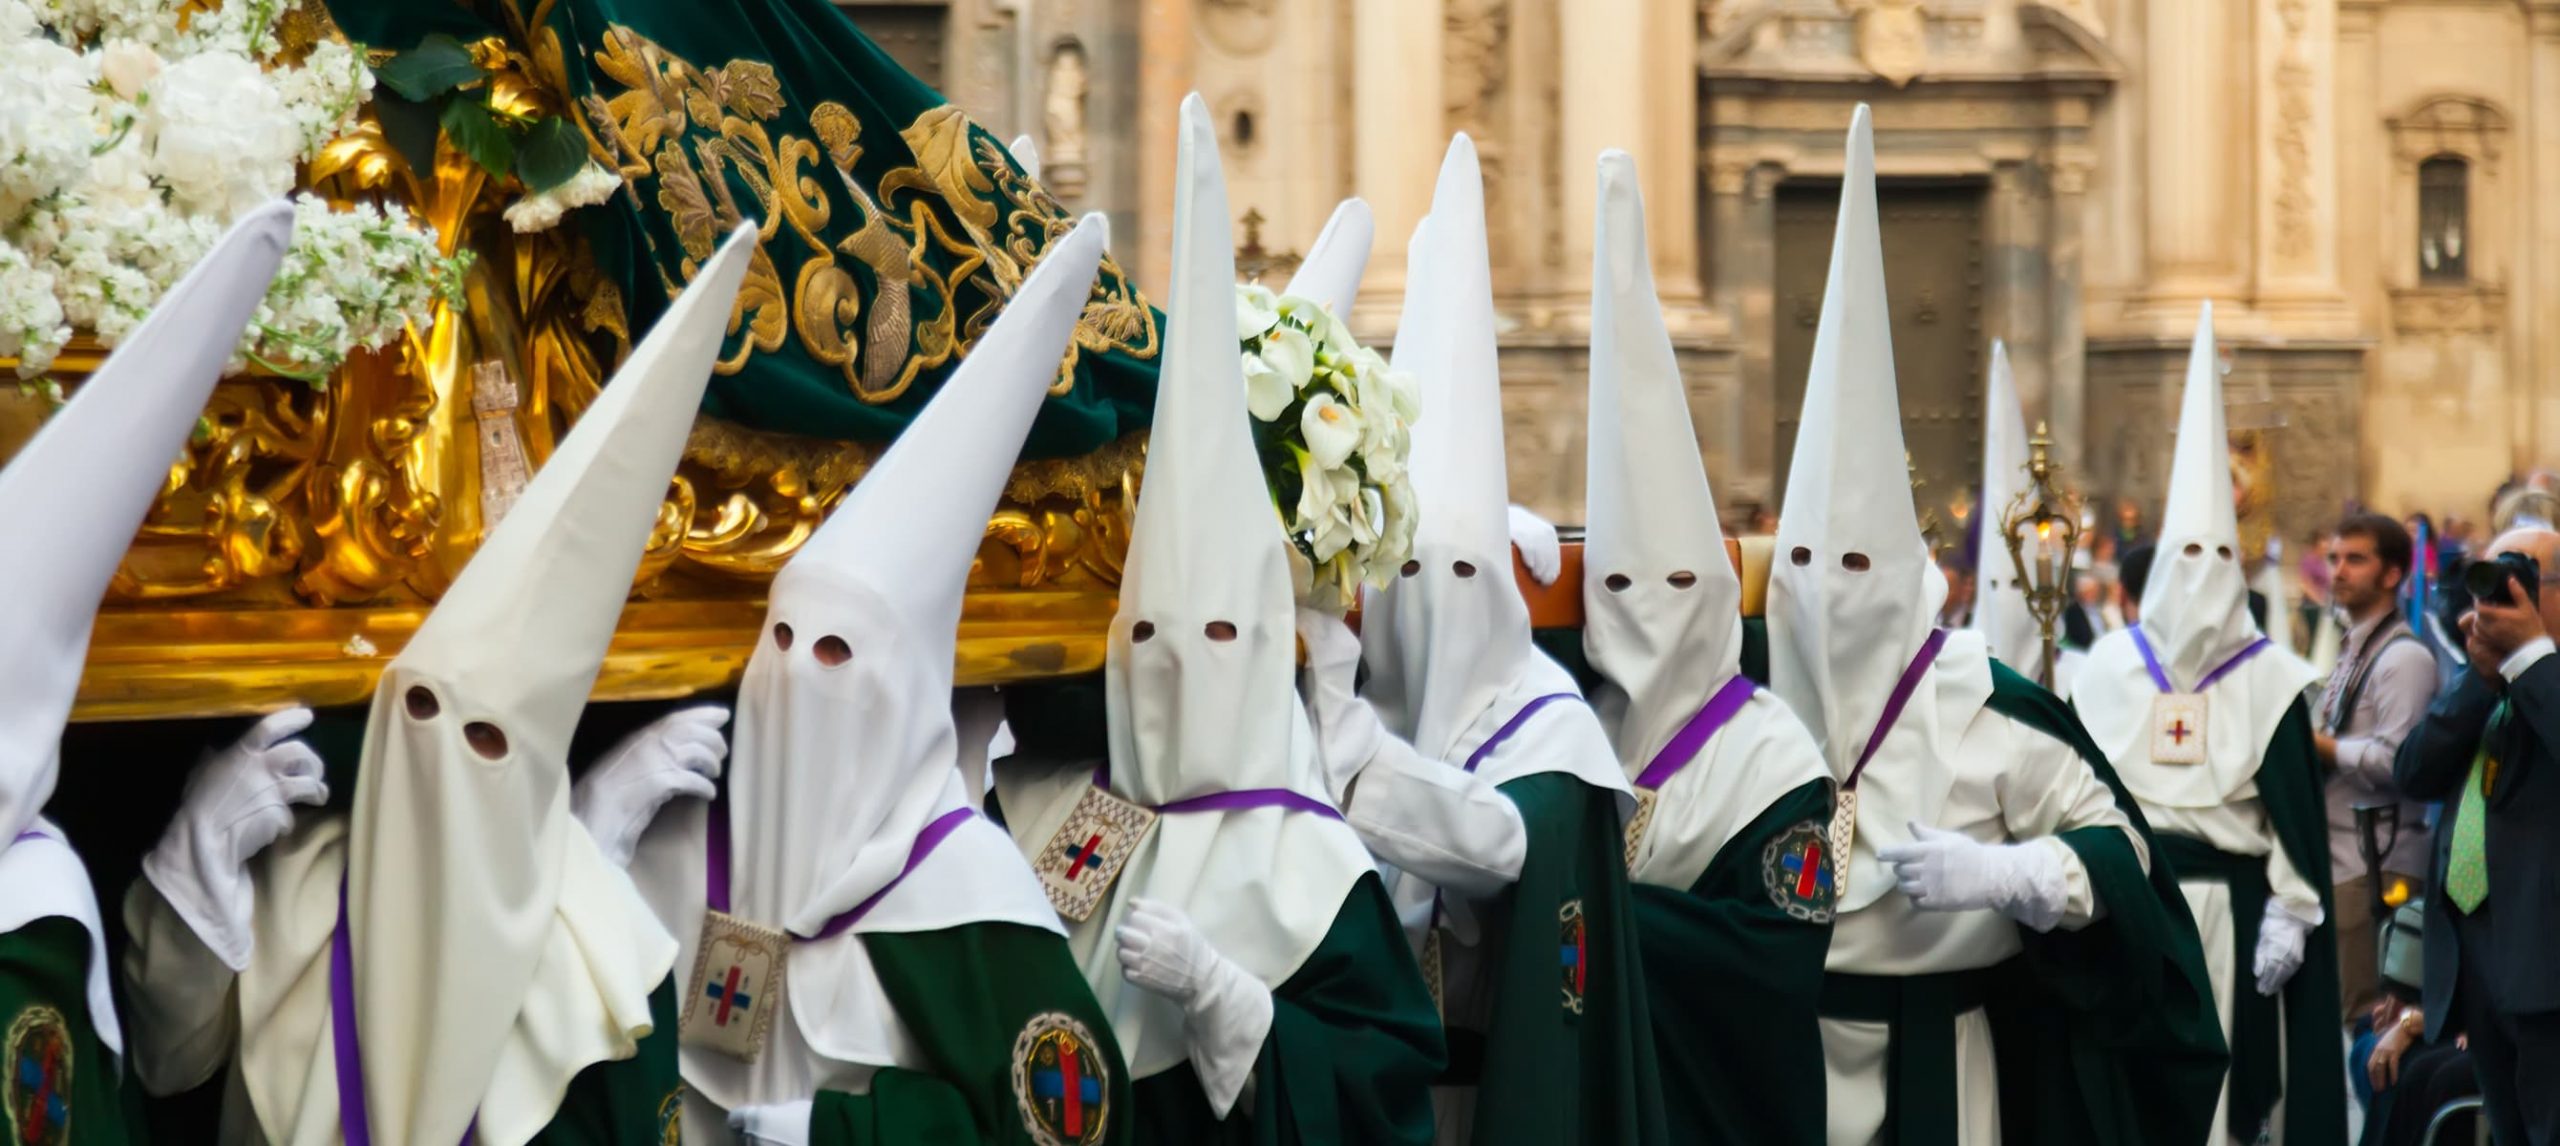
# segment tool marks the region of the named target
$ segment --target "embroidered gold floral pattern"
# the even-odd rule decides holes
[[[1053,241],[1073,229],[1074,219],[961,112],[935,107],[898,132],[915,163],[893,168],[874,182],[857,175],[867,125],[843,103],[825,102],[807,110],[805,134],[794,133],[789,103],[772,66],[752,59],[700,67],[627,27],[614,25],[592,53],[599,89],[583,103],[594,137],[617,168],[664,211],[684,256],[678,271],[688,281],[725,232],[749,217],[759,221],[761,244],[732,320],[740,341],[716,370],[734,376],[757,354],[778,351],[790,336],[812,360],[839,371],[853,395],[875,405],[897,399],[922,375],[967,352]],[[1148,360],[1159,352],[1157,324],[1143,297],[1108,258],[1051,393],[1068,393],[1081,355],[1115,353]],[[557,49],[547,44],[536,51],[548,69]]]

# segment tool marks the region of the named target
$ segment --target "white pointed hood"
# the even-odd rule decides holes
[[[2140,629],[2172,687],[2185,693],[2264,636],[2247,609],[2246,556],[2240,550],[2211,303],[2202,305],[2190,353],[2162,527],[2142,601]],[[2318,675],[2288,648],[2270,645],[2208,689],[2205,765],[2156,765],[2150,755],[2152,708],[2159,689],[2130,629],[2109,634],[2094,647],[2072,682],[2072,700],[2094,742],[2115,764],[2128,790],[2150,807],[2211,807],[2254,792],[2254,777],[2266,746],[2289,707]]]
[[[2246,555],[2241,554],[2211,303],[2202,305],[2190,353],[2169,487],[2156,554],[2142,600],[2141,625],[2175,686],[2185,689],[2263,635],[2247,608]]]
[[[0,473],[0,536],[30,547],[0,561],[0,600],[10,603],[0,648],[0,934],[47,915],[76,919],[88,930],[91,945],[86,992],[93,1032],[113,1052],[123,1048],[98,909],[88,874],[57,829],[39,815],[58,782],[60,737],[73,707],[99,603],[227,361],[274,276],[293,233],[293,209],[281,202],[250,211],[174,288]]]
[[[1027,176],[1035,181],[1041,179],[1041,158],[1036,143],[1030,134],[1016,136],[1008,148],[1010,155]]]
[[[482,1139],[520,1143],[547,1121],[567,1078],[518,1067],[530,1021],[542,1056],[583,1039],[599,1057],[621,1057],[650,1026],[647,997],[668,971],[677,949],[569,815],[567,750],[663,502],[757,240],[751,224],[732,234],[601,391],[383,675],[369,716],[349,838],[348,904],[358,1024],[370,1121],[376,1141],[458,1141],[477,1113]],[[631,936],[607,950],[572,947],[585,965],[563,968],[561,931]]]
[[[1252,445],[1238,345],[1231,218],[1208,105],[1195,93],[1181,107],[1171,302],[1148,457],[1105,665],[1109,790],[1151,808],[1218,793],[1273,788],[1329,804],[1313,735],[1295,691],[1294,600],[1283,529]],[[1160,900],[1185,911],[1215,948],[1269,986],[1283,982],[1324,939],[1355,880],[1372,870],[1369,854],[1344,822],[1311,812],[1260,808],[1165,812],[1092,917],[1070,929],[1069,944],[1112,1023],[1134,1078],[1147,1078],[1184,1060],[1189,1048],[1181,1006],[1127,982],[1118,961],[1116,930],[1136,897]],[[1020,848],[1044,849],[1091,781],[1079,770],[1043,779],[998,771],[999,795]],[[1233,1102],[1240,1078],[1204,1079],[1215,1103]]]
[[[1875,193],[1871,117],[1862,103],[1849,130],[1837,229],[1775,546],[1768,601],[1772,688],[1793,707],[1822,743],[1836,775],[1846,776],[1875,727],[1899,676],[1926,640],[1942,607],[1947,590],[1920,534],[1910,492],[1894,368]]]
[[[1589,383],[1584,598],[1586,653],[1611,686],[1592,698],[1625,761],[1648,761],[1740,667],[1742,586],[1729,561],[1672,343],[1661,315],[1650,267],[1642,197],[1633,157],[1613,149],[1599,158]]]
[[[1584,597],[1586,654],[1603,679],[1591,698],[1627,779],[1638,780],[1740,670],[1741,584],[1730,563],[1692,425],[1686,392],[1653,284],[1637,169],[1626,152],[1611,150],[1599,158],[1593,277]],[[1687,889],[1729,839],[1789,790],[1828,776],[1811,737],[1774,694],[1756,693],[1709,739],[1694,746],[1667,781],[1656,779],[1660,795],[1629,872],[1639,882]]]
[[[1094,214],[1049,247],[992,327],[887,452],[776,578],[763,630],[740,687],[730,769],[732,912],[808,939],[857,905],[872,904],[839,938],[795,946],[787,999],[808,1047],[829,1059],[895,1066],[884,1036],[896,1021],[861,967],[860,932],[933,930],[991,919],[1058,931],[1055,911],[1004,831],[982,820],[965,820],[890,893],[925,826],[968,804],[951,706],[956,640],[966,581],[993,511],[1078,321],[1107,240],[1107,223]],[[687,1073],[728,1106],[741,1094],[712,1080],[747,1070],[726,1060]]]
[[[1370,672],[1367,694],[1389,728],[1427,755],[1457,765],[1537,696],[1577,692],[1569,675],[1533,648],[1528,612],[1513,580],[1500,375],[1481,174],[1471,138],[1455,135],[1442,165],[1425,229],[1417,229],[1393,365],[1420,378],[1423,415],[1414,428],[1410,470],[1419,514],[1410,573],[1367,597],[1363,625],[1364,660]],[[1604,787],[1625,788],[1589,710],[1577,703],[1581,720],[1602,750],[1591,760],[1571,752],[1527,751],[1517,754],[1518,771],[1497,769],[1498,780],[1533,771],[1571,770]]]
[[[273,203],[248,213],[160,302],[105,363],[20,451],[0,478],[0,535],[29,547],[0,562],[0,599],[9,602],[8,640],[0,641],[0,850],[33,822],[56,786],[60,735],[72,709],[98,604],[239,338],[265,293],[294,230],[291,206]]]
[[[1312,300],[1340,320],[1349,318],[1373,243],[1375,226],[1371,209],[1365,200],[1356,197],[1343,200],[1333,212],[1283,293]]]
[[[2041,631],[2029,611],[2026,593],[2002,532],[2001,520],[2027,485],[2028,439],[2022,405],[2016,391],[2004,342],[1993,340],[1986,388],[1982,490],[1976,555],[1976,600],[1970,627],[1982,633],[1993,657],[2033,680],[2043,655]]]

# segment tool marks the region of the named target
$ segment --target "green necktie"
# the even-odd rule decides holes
[[[2495,768],[2493,748],[2502,738],[2511,711],[2503,699],[2491,716],[2457,806],[2445,888],[2453,905],[2466,914],[2474,913],[2489,895],[2485,859],[2485,825],[2488,776]]]

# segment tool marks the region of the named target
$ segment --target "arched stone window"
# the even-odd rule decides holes
[[[2459,285],[2468,281],[2469,221],[2469,163],[2460,156],[2439,154],[2420,162],[2417,173],[2418,193],[2417,259],[2420,283],[2432,286]]]

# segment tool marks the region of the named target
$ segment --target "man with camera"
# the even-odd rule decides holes
[[[2397,596],[2414,563],[2413,542],[2405,528],[2391,517],[2368,513],[2348,517],[2335,529],[2329,555],[2333,599],[2348,629],[2342,650],[2315,712],[2315,751],[2329,774],[2326,796],[2344,1011],[2353,1015],[2371,1002],[2379,990],[2376,956],[2377,905],[2395,882],[2417,893],[2429,852],[2424,806],[2405,797],[2392,782],[2392,758],[2435,694],[2437,681],[2433,655],[2402,618]],[[2362,817],[2371,816],[2374,853],[2368,858]]]
[[[2560,627],[2560,598],[2543,572],[2560,560],[2560,533],[2534,527],[2504,534],[2464,576],[2475,606],[2460,622],[2472,670],[2438,698],[2396,754],[2395,779],[2410,798],[2445,801],[2448,815],[2439,828],[2425,930],[2425,1010],[2430,1041],[2466,1033],[2481,1079],[2485,1109],[2498,1142],[2549,1146],[2560,1140],[2560,1010],[2560,964],[2546,948],[2560,930],[2560,775],[2560,664],[2551,633]]]

